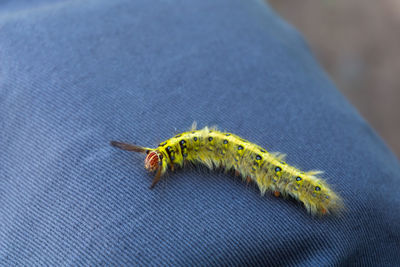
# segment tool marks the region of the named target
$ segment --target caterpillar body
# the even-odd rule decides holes
[[[343,207],[342,200],[329,186],[326,182],[317,176],[321,171],[312,171],[304,172],[284,162],[285,155],[276,152],[272,153],[261,147],[231,133],[218,131],[215,127],[210,128],[206,127],[197,131],[195,122],[190,131],[181,133],[159,144],[157,148],[150,148],[114,141],[110,144],[124,150],[147,154],[145,161],[145,168],[156,173],[150,188],[154,187],[169,168],[174,171],[175,167],[182,167],[187,163],[202,164],[211,169],[222,168],[227,171],[232,170],[248,182],[256,183],[263,196],[268,191],[273,192],[275,196],[281,195],[285,197],[289,196],[303,203],[308,212],[314,215],[322,215],[340,212]]]

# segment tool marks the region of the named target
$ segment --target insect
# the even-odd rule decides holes
[[[272,153],[261,147],[231,133],[218,131],[215,127],[206,127],[200,130],[196,130],[196,124],[194,122],[190,131],[181,133],[159,144],[157,148],[149,148],[115,141],[111,141],[111,145],[124,150],[147,154],[144,164],[146,169],[156,173],[150,188],[154,188],[169,168],[172,172],[177,167],[183,167],[186,163],[202,164],[211,169],[221,168],[227,171],[234,170],[236,174],[241,176],[247,183],[252,182],[256,183],[263,196],[267,191],[272,192],[277,198],[281,195],[285,197],[289,196],[303,203],[308,212],[314,215],[321,215],[339,212],[343,206],[341,198],[334,192],[324,180],[317,176],[323,172],[317,171],[304,172],[284,162],[285,155],[277,152]]]

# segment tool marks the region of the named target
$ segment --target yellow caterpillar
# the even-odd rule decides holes
[[[258,186],[262,195],[267,191],[272,191],[276,197],[281,194],[285,197],[290,196],[302,202],[311,214],[321,215],[339,212],[343,206],[341,198],[329,188],[328,184],[317,176],[321,171],[304,172],[283,162],[285,155],[278,153],[271,153],[259,146],[230,133],[217,131],[215,127],[211,128],[206,127],[197,131],[195,122],[191,130],[180,134],[159,144],[157,148],[148,148],[120,142],[111,141],[111,145],[124,150],[147,154],[145,161],[145,169],[157,172],[150,188],[154,187],[169,167],[173,172],[175,166],[183,167],[185,163],[190,162],[195,164],[200,163],[211,169],[222,168],[228,171],[233,169],[236,173],[241,175],[247,182],[254,181]]]

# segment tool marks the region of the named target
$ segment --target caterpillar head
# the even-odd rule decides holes
[[[160,160],[160,156],[157,151],[149,151],[145,159],[145,168],[150,171],[154,171],[158,168]]]

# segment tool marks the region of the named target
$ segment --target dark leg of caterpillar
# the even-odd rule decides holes
[[[156,174],[150,187],[150,189],[153,189],[156,184],[160,181],[161,177],[161,168],[162,170],[161,165],[157,170]]]
[[[250,177],[251,176],[247,176],[246,181],[247,185],[252,181]]]
[[[144,148],[145,147],[138,146],[131,144],[114,141],[111,141],[110,144],[115,147],[119,148],[123,150],[136,152],[141,153],[147,153],[148,149]]]
[[[280,196],[280,192],[278,191],[274,191],[273,193],[275,197],[279,197]]]
[[[240,172],[237,170],[235,170],[235,177],[236,177],[240,176]]]

